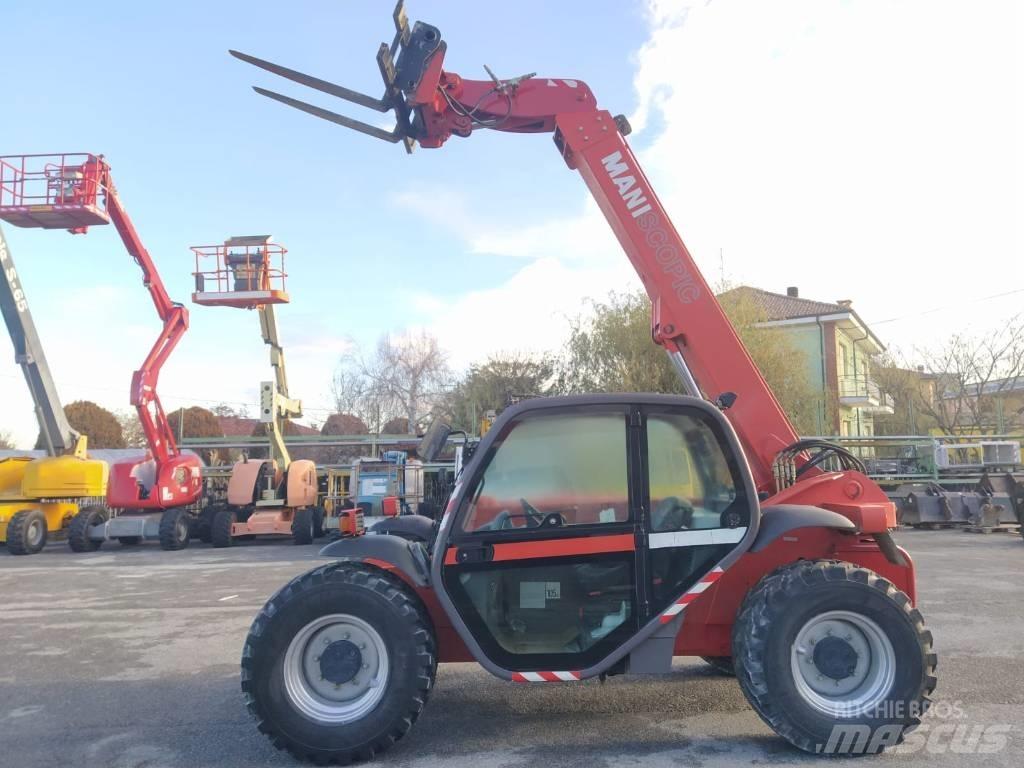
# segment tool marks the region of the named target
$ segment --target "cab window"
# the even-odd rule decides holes
[[[742,485],[726,451],[708,422],[697,414],[685,413],[650,414],[647,421],[647,458],[651,516],[650,532],[659,532],[746,526],[746,499],[742,497]]]
[[[626,418],[622,411],[596,414],[560,414],[532,417],[510,424],[495,447],[496,451],[477,484],[462,523],[463,531],[472,532],[538,529],[625,522],[629,520]]]

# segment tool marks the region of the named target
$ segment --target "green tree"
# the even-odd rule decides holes
[[[680,393],[682,389],[676,373],[664,351],[651,341],[650,302],[642,291],[613,294],[604,302],[593,302],[592,316],[575,321],[558,368],[558,385],[565,392],[643,392]],[[765,315],[752,302],[741,297],[725,298],[723,308],[758,368],[798,431],[803,434],[817,434],[826,421],[823,413],[829,398],[813,386],[805,375],[807,365],[804,353],[794,346],[780,329],[762,327]]]
[[[125,448],[126,446],[121,426],[114,413],[90,401],[75,401],[64,407],[65,416],[72,428],[88,437],[89,448]],[[36,442],[36,448],[42,448],[44,443],[41,433]]]
[[[168,422],[174,435],[178,438],[215,438],[224,436],[218,417],[210,410],[197,406],[192,406],[187,408],[181,408],[168,414]],[[216,465],[229,462],[231,452],[225,449],[209,448],[198,451],[207,465]]]
[[[370,432],[365,422],[357,416],[347,413],[336,413],[330,415],[321,427],[321,434],[327,436],[354,435],[365,435]]]
[[[357,416],[350,413],[334,413],[327,418],[320,430],[322,435],[329,436],[369,435],[369,429],[365,422]],[[316,460],[318,464],[341,464],[350,462],[364,453],[364,448],[358,446],[326,446],[316,449]]]
[[[168,414],[168,421],[176,437],[183,438],[195,437],[204,438],[223,437],[224,433],[217,416],[210,410],[197,406],[192,406],[187,408],[182,408]]]
[[[663,350],[651,342],[650,302],[642,292],[628,293],[611,293],[605,301],[592,301],[591,316],[577,318],[572,324],[570,335],[557,366],[557,389],[566,393],[607,392],[647,392],[678,393],[682,391],[676,373]]]
[[[382,434],[390,434],[399,435],[412,434],[409,424],[409,420],[404,417],[394,417],[385,423],[381,429]]]
[[[454,427],[463,429],[472,434],[476,432],[481,418],[489,411],[500,412],[508,403],[510,396],[553,394],[556,362],[551,355],[537,356],[514,354],[491,355],[485,362],[472,365],[452,392],[444,409],[451,420]]]

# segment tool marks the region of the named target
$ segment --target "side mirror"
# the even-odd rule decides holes
[[[419,442],[417,452],[422,461],[433,462],[439,457],[452,431],[450,426],[439,420],[434,420]]]

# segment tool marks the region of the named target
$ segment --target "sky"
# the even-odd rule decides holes
[[[370,347],[382,333],[423,328],[437,334],[457,371],[496,352],[555,350],[589,299],[640,286],[580,179],[560,162],[547,136],[481,133],[406,157],[403,150],[298,113],[253,94],[250,84],[267,86],[379,124],[380,116],[277,79],[227,56],[231,47],[377,95],[382,91],[374,56],[380,40],[391,40],[390,1],[255,1],[69,4],[0,0],[5,49],[0,65],[0,154],[81,151],[105,154],[123,200],[174,298],[190,305],[191,328],[161,374],[160,391],[165,406],[229,404],[256,409],[258,384],[271,373],[254,312],[189,304],[194,264],[189,246],[216,243],[232,235],[271,233],[287,250],[289,305],[277,308],[292,394],[303,399],[307,421],[322,421],[331,410],[330,378],[341,354]],[[528,72],[586,81],[603,107],[632,120],[631,144],[706,278],[781,292],[795,284],[805,298],[848,299],[882,340],[910,357],[957,330],[982,335],[1024,310],[1024,117],[1024,18],[1012,0],[778,0],[519,1],[514,5],[463,0],[409,0],[408,16],[438,25],[448,45],[445,69],[484,79],[484,63],[504,78]],[[87,398],[115,410],[127,409],[130,378],[160,329],[136,267],[109,226],[82,235],[5,227],[6,235],[64,403]],[[5,401],[0,427],[26,446],[37,434],[27,391],[6,336],[0,333],[0,391]]]

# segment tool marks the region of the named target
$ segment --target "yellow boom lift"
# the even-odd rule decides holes
[[[269,457],[263,461],[244,457],[234,465],[228,482],[227,505],[216,509],[209,519],[209,537],[214,547],[230,547],[236,537],[258,535],[292,535],[296,544],[310,544],[323,533],[324,512],[317,504],[318,490],[315,463],[308,460],[292,460],[284,440],[284,427],[287,421],[302,417],[301,400],[289,396],[284,357],[277,330],[274,305],[290,301],[285,289],[284,247],[271,241],[270,236],[231,237],[221,245],[192,247],[196,260],[194,303],[205,305],[255,309],[258,313],[263,340],[268,347],[275,380],[260,382],[260,420],[265,426],[269,441]]]
[[[42,550],[51,534],[64,534],[81,507],[104,506],[109,466],[103,461],[86,458],[87,439],[70,426],[63,410],[8,246],[0,228],[0,263],[5,279],[0,281],[0,307],[12,341],[16,360],[22,369],[31,394],[46,456],[42,458],[23,456],[0,459],[0,540],[13,555],[35,554]]]

